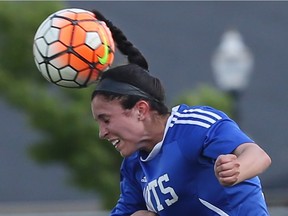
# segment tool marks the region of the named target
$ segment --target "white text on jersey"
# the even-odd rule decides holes
[[[144,190],[144,197],[146,201],[146,204],[149,210],[156,212],[155,210],[157,209],[158,212],[164,209],[163,202],[162,204],[159,198],[163,193],[165,195],[169,194],[170,196],[170,198],[164,200],[167,206],[169,206],[178,201],[178,197],[173,188],[171,187],[164,187],[163,183],[169,183],[169,178],[167,174],[165,174],[154,180],[148,183],[148,184]],[[151,197],[152,196],[153,196],[155,200],[156,204],[156,208],[155,207],[152,202]],[[160,193],[162,193],[161,194],[157,194]]]

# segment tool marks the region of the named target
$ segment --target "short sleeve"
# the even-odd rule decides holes
[[[225,120],[221,120],[212,126],[208,132],[205,140],[204,145],[203,155],[210,158],[216,159],[219,155],[232,153],[238,146],[244,143],[250,143],[255,142],[245,134],[238,126],[235,122],[229,119],[223,119]]]

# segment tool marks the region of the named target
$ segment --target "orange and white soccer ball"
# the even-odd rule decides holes
[[[73,8],[71,9],[65,9],[54,13],[42,22],[37,31],[34,38],[33,49],[34,58],[36,65],[43,76],[50,82],[63,87],[76,88],[80,88],[88,86],[96,81],[105,70],[109,69],[114,59],[115,45],[109,29],[104,22],[98,20],[92,12],[86,10]]]

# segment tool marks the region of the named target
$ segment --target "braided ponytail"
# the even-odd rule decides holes
[[[117,47],[122,54],[127,56],[129,63],[135,64],[140,66],[141,67],[146,70],[148,70],[148,64],[146,60],[139,50],[129,41],[120,29],[113,25],[113,23],[105,18],[99,11],[95,10],[92,11],[97,19],[106,23],[107,27],[110,29],[113,38],[116,43]]]

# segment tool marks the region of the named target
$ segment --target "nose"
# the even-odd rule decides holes
[[[108,133],[108,129],[105,127],[101,125],[99,125],[99,138],[101,139],[105,139],[107,137]]]

